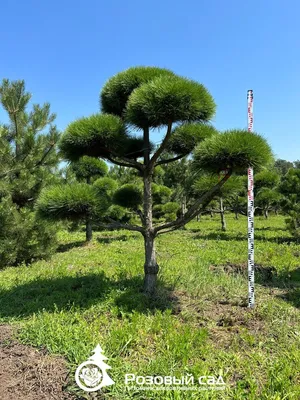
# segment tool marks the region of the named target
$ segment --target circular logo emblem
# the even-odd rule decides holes
[[[102,384],[103,378],[103,371],[99,363],[95,361],[86,361],[81,364],[77,367],[75,374],[75,379],[78,386],[83,390],[89,392],[93,392],[98,390],[104,386],[106,386]]]

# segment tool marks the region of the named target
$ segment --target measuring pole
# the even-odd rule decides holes
[[[253,168],[249,166],[248,171],[248,307],[253,308],[255,303],[254,298],[254,190],[253,192],[254,187]],[[252,133],[253,129],[253,90],[247,90],[247,98],[248,132]]]

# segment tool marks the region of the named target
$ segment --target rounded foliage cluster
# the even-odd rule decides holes
[[[152,193],[153,203],[156,204],[161,204],[165,203],[169,201],[172,193],[172,190],[166,186],[162,185],[157,185],[159,184],[152,183]]]
[[[274,171],[268,170],[264,170],[255,175],[254,179],[255,181],[255,187],[258,188],[264,187],[267,188],[272,188],[278,184],[280,179],[279,175]]]
[[[127,141],[126,129],[121,119],[116,116],[107,114],[96,114],[89,117],[79,119],[71,123],[67,128],[60,141],[60,148],[63,155],[67,160],[75,161],[85,155],[95,157],[107,157],[112,153],[120,151],[123,147],[124,141]]]
[[[157,127],[168,124],[172,122],[207,121],[212,118],[215,113],[216,106],[212,97],[205,87],[197,82],[177,76],[160,76],[139,87],[133,91],[129,98],[126,106],[125,115],[126,121],[140,128],[151,127]]]
[[[39,215],[45,218],[56,220],[57,219],[80,219],[98,212],[101,207],[101,199],[98,199],[95,191],[92,185],[89,185],[85,183],[74,183],[70,185],[57,185],[43,189],[37,203],[37,208]]]
[[[237,195],[245,190],[245,183],[241,176],[231,176],[225,183],[216,193],[216,196],[221,196],[225,197],[229,195]],[[219,182],[222,177],[214,174],[204,175],[197,179],[196,180],[193,186],[193,192],[196,197],[202,195],[208,191]]]
[[[201,168],[217,173],[221,171],[229,168],[238,173],[244,173],[249,166],[254,167],[256,171],[272,163],[273,157],[271,149],[267,142],[263,137],[256,133],[250,133],[246,130],[231,130],[218,135],[214,135],[200,143],[195,149],[194,154],[194,167]]]
[[[167,149],[170,152],[175,153],[179,155],[187,155],[192,152],[196,145],[203,141],[205,139],[212,136],[213,134],[217,133],[216,129],[212,125],[201,123],[191,123],[189,124],[184,124],[175,128],[169,141]]]
[[[127,102],[130,95],[134,90],[142,84],[146,83],[155,78],[162,75],[164,76],[173,75],[172,71],[166,69],[154,67],[133,67],[115,75],[107,81],[102,90],[100,96],[100,100],[102,108],[102,112],[122,116]]]
[[[125,184],[114,193],[113,199],[113,203],[123,207],[136,210],[142,204],[143,196],[142,189],[133,184]]]
[[[108,171],[108,167],[106,163],[104,161],[97,158],[86,156],[82,156],[77,162],[73,162],[71,165],[72,169],[76,175],[77,179],[87,179],[89,178],[98,176],[99,177],[106,175]]]
[[[117,181],[109,177],[101,177],[103,178],[99,178],[93,183],[93,187],[94,187],[98,197],[105,197],[111,199],[114,193],[117,189],[118,185]]]

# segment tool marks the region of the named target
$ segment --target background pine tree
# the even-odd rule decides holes
[[[54,249],[54,240],[55,236],[54,227],[38,221],[34,211],[35,202],[42,188],[49,183],[54,183],[59,179],[57,173],[59,160],[56,146],[59,136],[57,129],[53,123],[55,119],[55,114],[51,113],[49,102],[43,105],[33,104],[32,109],[28,110],[31,94],[25,91],[25,81],[11,81],[4,79],[0,88],[0,104],[7,113],[8,123],[0,123],[0,266],[11,265],[47,255]]]

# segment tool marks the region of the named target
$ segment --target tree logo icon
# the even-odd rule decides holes
[[[75,375],[75,379],[78,386],[83,390],[87,392],[94,392],[99,390],[103,387],[109,386],[115,383],[110,377],[107,372],[111,367],[103,361],[108,359],[103,355],[103,351],[100,345],[98,344],[93,351],[94,354],[86,361],[80,364],[76,370]]]

